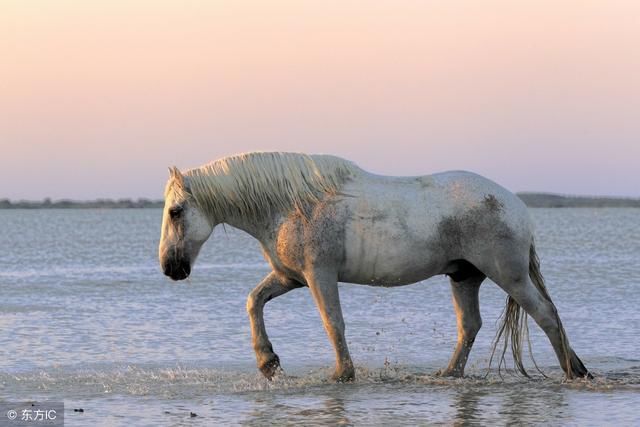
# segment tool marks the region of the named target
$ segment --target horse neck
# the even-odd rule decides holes
[[[226,218],[221,222],[243,231],[255,238],[262,243],[268,238],[275,226],[277,215],[273,215],[271,218],[267,217],[253,218],[241,218],[233,216]]]

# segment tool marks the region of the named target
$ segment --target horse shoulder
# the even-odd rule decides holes
[[[344,230],[345,216],[340,206],[334,199],[322,201],[314,206],[309,217],[304,217],[301,212],[293,211],[281,218],[275,226],[276,230],[272,242],[263,242],[263,250],[267,259],[274,270],[280,274],[301,281],[305,271],[318,265],[335,266],[339,264],[344,256]]]

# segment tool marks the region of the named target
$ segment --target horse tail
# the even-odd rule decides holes
[[[505,354],[510,345],[513,358],[514,366],[523,376],[529,377],[529,375],[524,367],[522,354],[523,342],[526,340],[531,359],[537,371],[546,377],[546,376],[538,367],[532,354],[528,328],[528,316],[525,310],[518,304],[514,298],[508,295],[506,301],[506,305],[501,318],[493,345],[492,352],[489,363],[490,367],[494,357],[497,346],[504,336],[504,340],[499,360],[498,371],[500,375],[501,366],[505,364]],[[543,277],[540,270],[540,263],[536,252],[534,243],[532,242],[530,247],[529,268],[529,277],[534,286],[547,301],[551,302],[560,332],[562,349],[568,364],[569,359],[569,346],[567,338],[559,317],[546,288]]]
[[[501,376],[501,367],[506,364],[505,355],[508,347],[511,347],[514,366],[523,376],[529,377],[523,363],[522,348],[523,342],[526,338],[530,350],[530,345],[527,320],[527,314],[511,296],[507,296],[505,309],[502,314],[497,333],[493,344],[491,356],[489,362],[489,367],[491,367],[496,351],[498,345],[504,336],[503,345],[500,354],[498,366],[498,372]]]

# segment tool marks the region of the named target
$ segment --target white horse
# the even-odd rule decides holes
[[[344,282],[377,286],[398,286],[414,283],[442,273],[450,276],[458,329],[457,347],[443,375],[462,376],[469,353],[481,323],[478,298],[480,284],[487,276],[508,294],[506,311],[496,339],[505,338],[500,364],[510,339],[516,368],[526,376],[522,360],[522,341],[526,331],[526,315],[531,315],[548,337],[567,378],[591,376],[570,346],[556,309],[544,285],[534,245],[531,220],[526,207],[518,197],[491,181],[473,173],[456,171],[416,177],[394,177],[374,175],[345,160],[333,156],[286,153],[251,153],[224,158],[183,173],[172,167],[166,189],[159,257],[163,272],[174,280],[186,279],[201,247],[218,224],[225,223],[245,231],[259,241],[272,270],[249,295],[247,304],[258,368],[270,379],[280,366],[266,332],[263,317],[263,308],[266,302],[293,289],[306,286],[310,289],[336,354],[335,381],[354,380],[354,368],[347,345],[337,283]]]

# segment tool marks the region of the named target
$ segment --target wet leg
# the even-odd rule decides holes
[[[591,376],[570,346],[555,306],[551,301],[544,298],[527,277],[521,281],[512,282],[503,287],[516,301],[535,321],[545,333],[550,341],[561,366],[568,378]]]
[[[284,294],[291,290],[302,286],[300,283],[280,278],[276,274],[272,272],[249,294],[246,306],[250,321],[253,345],[256,354],[257,364],[260,370],[266,378],[271,379],[276,372],[280,365],[278,356],[273,351],[272,345],[268,338],[264,323],[263,312],[264,305],[270,300],[276,297]]]
[[[476,336],[482,325],[479,304],[479,292],[480,286],[485,277],[484,275],[476,275],[457,282],[451,277],[451,285],[453,301],[453,305],[456,313],[458,335],[456,348],[450,361],[446,369],[440,374],[446,376],[462,377],[464,374],[464,370],[468,357]]]
[[[355,377],[355,370],[349,352],[345,336],[345,327],[341,309],[337,281],[337,276],[334,272],[314,271],[306,277],[307,282],[317,306],[322,319],[325,330],[335,350],[336,356],[336,369],[332,379],[338,382],[352,381]]]

